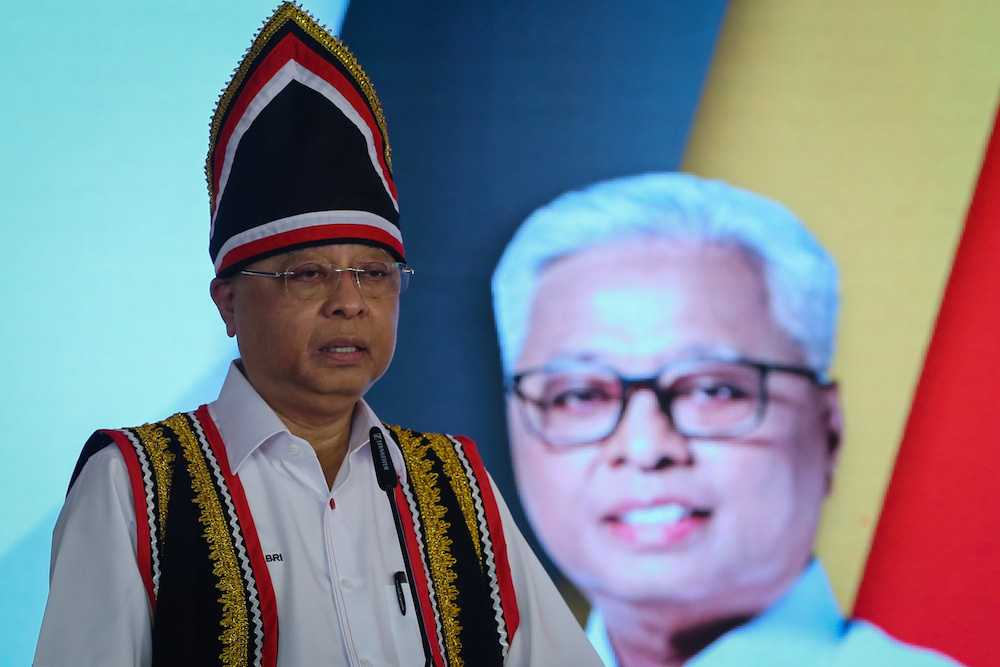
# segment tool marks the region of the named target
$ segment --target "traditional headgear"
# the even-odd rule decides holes
[[[206,166],[212,214],[210,252],[217,275],[259,258],[297,247],[334,242],[354,242],[384,247],[402,262],[404,254],[384,116],[373,86],[348,48],[294,3],[284,2],[261,29],[220,98],[212,121],[209,152]]]

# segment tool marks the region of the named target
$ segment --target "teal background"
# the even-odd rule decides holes
[[[17,4],[4,0],[0,30],[0,225],[5,239],[0,244],[0,400],[0,666],[30,664],[46,594],[51,531],[81,446],[95,428],[142,424],[214,399],[235,350],[210,299],[207,286],[213,274],[208,254],[209,205],[204,170],[210,119],[218,97],[259,27],[278,4],[277,0],[176,0],[164,3],[48,0]],[[308,9],[333,31],[339,28],[347,1],[310,2]]]

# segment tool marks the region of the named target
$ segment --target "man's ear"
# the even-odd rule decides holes
[[[825,425],[827,432],[827,495],[832,489],[833,477],[842,449],[841,444],[843,437],[843,420],[841,404],[839,396],[839,387],[835,381],[821,391],[824,391]]]
[[[210,288],[211,296],[217,307],[222,318],[226,325],[226,329],[228,337],[234,337],[236,334],[235,321],[235,311],[233,285],[232,278],[216,278],[211,281]]]

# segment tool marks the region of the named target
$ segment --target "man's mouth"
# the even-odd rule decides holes
[[[362,350],[362,348],[357,346],[328,346],[320,349],[322,352],[339,353],[350,353],[357,352]]]
[[[694,508],[677,503],[668,503],[649,507],[641,507],[632,509],[611,518],[611,520],[636,526],[673,525],[687,518],[703,519],[709,517],[711,513],[709,510]]]
[[[660,549],[669,548],[679,543],[694,532],[704,527],[712,514],[711,510],[692,506],[682,502],[663,501],[652,505],[645,505],[622,508],[605,519],[612,534],[624,542],[640,549]]]
[[[619,517],[620,521],[636,525],[671,524],[677,522],[689,514],[689,509],[677,504],[670,504],[647,508],[642,508],[633,510],[625,513]]]

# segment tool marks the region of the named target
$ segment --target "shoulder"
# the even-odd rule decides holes
[[[71,546],[69,550],[74,551],[97,535],[104,535],[116,529],[120,520],[124,520],[124,525],[134,526],[134,510],[133,479],[126,459],[119,447],[113,445],[113,440],[92,437],[78,463],[57,521],[54,533],[53,550],[57,543]]]
[[[144,449],[151,438],[162,437],[163,429],[179,418],[183,417],[183,413],[178,413],[158,422],[146,423],[140,426],[111,429],[101,429],[94,432],[85,443],[72,474],[69,487],[73,487],[86,467],[96,466],[98,461],[108,461],[127,462],[129,452]]]
[[[465,498],[470,492],[476,501],[485,503],[488,517],[496,522],[496,527],[512,525],[513,520],[502,496],[478,452],[475,442],[466,436],[423,432],[382,423],[402,452],[408,479],[417,487],[422,486],[422,481],[430,480],[427,474],[431,472],[438,481],[445,479],[457,490],[461,491],[460,497]],[[443,473],[444,477],[438,476],[437,472]]]
[[[89,469],[106,468],[112,462],[122,463],[122,457],[118,448],[111,446],[116,442],[112,434],[116,431],[106,430],[98,430],[91,435],[86,442],[78,459],[70,480],[69,489],[72,489],[88,464],[92,463]]]
[[[108,476],[119,477],[126,474],[126,462],[120,449],[110,435],[102,431],[97,431],[89,438],[81,453],[71,478],[68,491],[74,489],[81,480],[93,481],[106,479]]]
[[[466,436],[442,433],[424,432],[397,425],[392,425],[382,421],[382,426],[386,429],[391,432],[393,436],[401,445],[406,444],[413,445],[422,444],[426,445],[430,442],[443,439],[451,442],[455,445],[475,448],[475,442]]]
[[[405,454],[415,454],[422,455],[432,452],[439,454],[451,450],[462,456],[468,457],[478,465],[482,463],[475,442],[466,436],[440,433],[422,432],[399,426],[390,425],[383,422],[383,426],[392,434],[393,439]]]
[[[853,620],[848,623],[839,648],[836,664],[866,666],[897,665],[903,667],[955,667],[960,663],[932,650],[907,644],[892,637],[873,624],[860,620]]]

